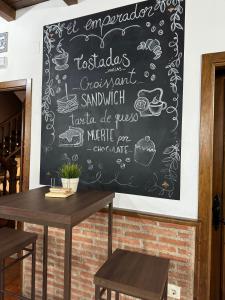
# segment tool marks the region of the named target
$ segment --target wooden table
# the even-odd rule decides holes
[[[64,300],[71,300],[71,265],[72,243],[72,228],[90,216],[108,205],[108,256],[112,255],[112,214],[114,193],[105,191],[93,191],[93,190],[78,192],[71,196],[65,199],[45,198],[45,193],[50,189],[46,187],[32,190],[27,192],[5,196],[0,198],[0,218],[3,218],[36,224],[44,225],[43,250],[43,300],[47,300],[47,271],[48,249],[48,226],[65,229],[64,272]]]

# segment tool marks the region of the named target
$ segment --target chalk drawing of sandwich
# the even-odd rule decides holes
[[[68,94],[67,85],[66,83],[65,86],[66,95],[62,98],[58,100],[57,101],[58,108],[57,109],[58,113],[65,114],[69,112],[71,112],[77,109],[78,109],[79,104],[77,99],[77,95],[75,94]]]
[[[59,135],[59,146],[62,147],[82,147],[83,145],[84,140],[83,138],[84,134],[84,130],[80,128],[76,127],[69,126],[69,129]]]

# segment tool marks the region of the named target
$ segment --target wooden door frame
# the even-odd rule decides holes
[[[21,165],[22,169],[22,186],[20,190],[25,191],[29,190],[29,186],[30,164],[30,154],[31,126],[31,110],[32,88],[32,80],[22,79],[24,80],[19,80],[3,82],[0,82],[0,93],[1,91],[20,90],[26,90],[26,96],[24,101],[24,105],[23,112],[24,113],[23,118],[22,139],[23,143],[22,152],[22,161]]]
[[[225,69],[225,52],[219,52],[221,53],[204,54],[202,58],[202,74],[201,97],[201,111],[200,134],[199,173],[199,219],[201,222],[198,259],[199,268],[198,285],[198,299],[203,300],[210,300],[210,283],[211,261],[212,222],[212,215],[213,183],[213,156],[214,148],[213,150],[214,132],[214,111],[215,101],[214,97],[215,87],[215,71],[220,68]]]

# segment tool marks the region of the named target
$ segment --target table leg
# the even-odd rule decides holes
[[[72,248],[72,229],[70,226],[65,229],[65,242],[64,261],[64,300],[70,300],[71,298],[71,266]]]
[[[31,299],[34,300],[35,298],[35,280],[36,264],[36,243],[35,241],[32,245],[32,268],[31,285]]]
[[[42,293],[42,298],[43,300],[47,300],[47,275],[48,257],[48,226],[46,225],[44,225],[43,246],[43,276]]]
[[[3,269],[5,264],[4,265],[4,260],[1,260],[0,263],[0,300],[4,300],[4,296],[3,292],[4,288],[4,273]]]
[[[108,259],[112,254],[112,231],[113,215],[113,203],[110,203],[108,207]]]
[[[109,289],[107,289],[107,300],[111,300],[111,290]]]
[[[95,300],[100,300],[101,299],[100,292],[100,287],[96,285],[95,288]]]
[[[112,231],[113,215],[113,203],[109,203],[108,210],[108,259],[112,254]],[[111,290],[107,289],[107,300],[111,300]]]
[[[163,297],[162,298],[163,300],[167,300],[168,288],[168,280],[167,278],[166,284],[164,290]]]
[[[119,300],[119,292],[116,291],[115,294],[115,300]]]

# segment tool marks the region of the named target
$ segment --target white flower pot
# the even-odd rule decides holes
[[[74,192],[78,191],[77,190],[78,185],[79,181],[79,178],[69,178],[71,179],[65,178],[61,178],[63,188],[69,188]]]

